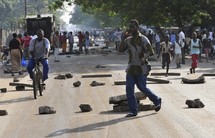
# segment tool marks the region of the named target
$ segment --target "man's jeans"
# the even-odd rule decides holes
[[[154,94],[151,90],[146,87],[146,84],[147,76],[145,75],[134,76],[130,75],[127,74],[126,77],[126,93],[128,101],[128,105],[131,113],[132,112],[133,114],[137,114],[138,110],[138,107],[136,98],[134,94],[134,87],[136,83],[138,89],[146,95],[154,104],[154,105],[158,105],[159,103],[159,97]]]
[[[43,80],[44,82],[47,78],[48,80],[48,75],[49,69],[48,60],[46,59],[42,60],[41,59],[41,63],[43,66]],[[27,68],[27,70],[29,74],[31,79],[33,78],[33,70],[35,66],[35,60],[31,58],[28,63]]]

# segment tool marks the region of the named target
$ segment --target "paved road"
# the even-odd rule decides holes
[[[140,112],[137,117],[131,118],[125,118],[126,112],[121,113],[113,112],[112,107],[108,102],[110,96],[116,96],[121,94],[125,94],[125,86],[114,86],[114,80],[125,80],[125,70],[127,62],[127,55],[119,55],[114,53],[105,56],[100,54],[94,55],[85,55],[66,57],[66,55],[60,55],[61,62],[53,62],[53,56],[50,57],[50,71],[49,80],[45,83],[47,84],[44,96],[40,97],[36,100],[33,99],[32,89],[28,89],[24,91],[15,91],[14,87],[8,86],[8,82],[14,80],[7,74],[1,75],[1,88],[4,84],[8,89],[8,93],[0,93],[0,109],[4,109],[8,111],[8,116],[0,116],[0,138],[41,138],[45,137],[92,138],[136,138],[161,137],[165,138],[169,137],[182,138],[215,138],[215,93],[214,91],[215,77],[206,77],[206,83],[202,84],[181,84],[181,78],[187,74],[190,66],[190,62],[188,58],[186,64],[180,69],[176,69],[174,63],[171,63],[170,72],[174,72],[181,73],[181,76],[171,76],[167,77],[161,76],[159,78],[170,80],[171,84],[148,84],[149,88],[162,98],[162,108],[157,114],[153,110]],[[200,98],[206,107],[199,109],[189,109],[184,102],[188,99]],[[215,71],[213,63],[200,63],[196,73],[210,73]],[[52,106],[57,112],[56,114],[46,115],[38,115],[38,107],[45,105]],[[95,78],[80,78],[84,74],[91,74],[94,73],[111,73],[113,77]],[[72,71],[73,79],[57,80],[53,78],[60,73],[64,74]],[[87,103],[91,105],[93,111],[85,113],[80,112],[79,105],[83,103]],[[166,72],[161,67],[160,62],[152,62],[152,72]],[[105,82],[105,86],[91,87],[90,84],[93,80]],[[32,83],[28,76],[22,75],[19,82]],[[75,89],[72,84],[78,80],[82,82],[81,86]],[[103,65],[107,68],[95,68],[96,65]],[[140,102],[147,103],[151,102],[147,99]]]

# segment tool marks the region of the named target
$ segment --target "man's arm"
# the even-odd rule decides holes
[[[163,48],[163,42],[161,42],[160,45],[159,51],[157,57],[158,59],[160,55]]]
[[[49,56],[50,43],[48,39],[46,39],[45,42],[45,57],[48,58]]]
[[[118,51],[119,52],[124,52],[127,48],[126,41],[121,41]]]

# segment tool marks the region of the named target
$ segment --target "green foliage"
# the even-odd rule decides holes
[[[120,16],[122,20],[121,22],[124,23],[128,22],[130,19],[134,18],[138,19],[141,23],[148,25],[154,25],[163,26],[168,25],[179,26],[183,26],[198,22],[198,23],[202,23],[205,14],[201,14],[201,16],[200,17],[200,13],[209,13],[211,19],[215,18],[212,13],[212,12],[210,14],[208,8],[203,8],[203,3],[201,2],[208,2],[208,3],[207,7],[211,7],[211,11],[214,11],[213,9],[215,6],[212,6],[215,2],[214,0],[152,0],[116,0],[97,0],[92,1],[86,0],[74,0],[75,4],[80,5],[81,5],[83,11],[89,13],[96,14],[101,13],[105,13],[110,16]]]
[[[4,29],[13,29],[23,27],[25,23],[24,17],[25,15],[25,0],[0,0],[0,17],[1,25],[0,27]],[[51,0],[26,0],[27,4],[26,6],[28,15],[35,15],[39,13],[43,14],[44,13],[50,13],[48,6],[53,1]]]

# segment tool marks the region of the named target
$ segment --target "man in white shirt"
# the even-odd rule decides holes
[[[179,40],[181,47],[181,52],[182,60],[182,64],[185,64],[185,46],[184,48],[185,44],[185,35],[183,31],[182,32],[182,28],[179,28]]]
[[[121,38],[122,32],[120,28],[118,27],[117,31],[114,33],[114,39],[116,47],[116,49],[117,51],[121,42]]]

